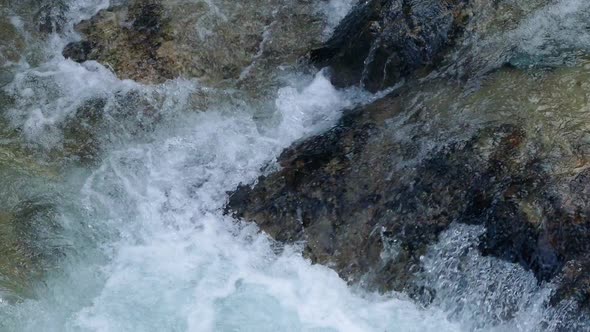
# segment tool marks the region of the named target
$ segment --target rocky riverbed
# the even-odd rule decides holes
[[[343,36],[361,36],[358,40],[342,37],[338,34],[315,54],[319,64],[331,66],[336,84],[369,84],[367,88],[383,88],[406,79],[403,87],[370,105],[348,111],[338,125],[329,131],[294,144],[279,157],[280,170],[259,178],[254,185],[245,184],[230,196],[228,212],[256,223],[278,241],[290,243],[304,241],[304,254],[314,262],[331,266],[346,280],[383,291],[392,290],[403,291],[427,305],[437,296],[421,278],[424,273],[423,258],[428,248],[438,241],[440,234],[455,224],[484,225],[478,247],[481,254],[520,264],[535,274],[539,283],[549,282],[557,285],[549,303],[556,306],[574,302],[585,318],[588,312],[587,271],[590,227],[587,202],[588,178],[586,138],[588,131],[588,73],[586,32],[566,48],[567,40],[552,39],[554,26],[542,26],[549,37],[543,40],[544,45],[511,44],[533,33],[524,27],[545,11],[556,10],[554,20],[558,21],[590,14],[586,5],[575,13],[558,13],[559,5],[506,2],[487,3],[433,2],[372,1],[355,9],[339,27]],[[481,52],[469,52],[469,60],[462,52],[473,47],[498,47],[498,59]],[[535,47],[543,47],[547,52],[542,55],[525,54]],[[503,26],[503,20],[509,20],[512,26]],[[356,59],[359,49],[366,51]],[[498,39],[502,34],[513,38]]]
[[[357,1],[333,0],[202,0],[22,1],[0,0],[0,178],[6,189],[0,191],[0,328],[9,331],[211,331],[215,330],[298,331],[570,331],[587,329],[590,323],[590,37],[590,5],[581,0],[379,0]]]

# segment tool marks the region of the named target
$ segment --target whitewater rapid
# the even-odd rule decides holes
[[[66,273],[49,277],[47,290],[37,298],[4,310],[14,312],[3,322],[9,330],[22,331],[343,331],[424,330],[457,330],[440,312],[420,310],[408,300],[358,293],[351,289],[329,268],[311,265],[295,247],[278,248],[253,225],[239,223],[222,214],[227,193],[239,184],[252,182],[260,174],[260,170],[296,139],[315,133],[334,124],[342,110],[362,98],[359,91],[337,91],[321,73],[308,78],[303,88],[285,87],[278,91],[273,112],[278,112],[282,121],[276,126],[261,128],[252,118],[252,110],[226,108],[223,104],[201,113],[183,109],[182,94],[196,87],[192,82],[170,82],[170,89],[161,88],[170,103],[166,111],[167,122],[150,134],[149,142],[122,144],[107,153],[101,165],[88,173],[70,175],[69,181],[83,183],[73,206],[85,220],[61,220],[98,235],[100,243],[80,249],[77,255],[91,257],[78,260],[68,259]],[[95,64],[80,65],[67,60],[58,60],[42,76],[51,78],[73,102],[93,93],[107,94],[127,88],[146,89],[131,82],[120,82],[109,72]],[[27,138],[50,145],[57,144],[56,124],[68,111],[59,99],[54,105],[35,92],[45,103],[47,116],[40,110],[27,111],[28,118],[14,116],[14,121],[24,120]],[[14,85],[15,89],[31,95],[30,89]],[[120,132],[113,135],[126,137],[128,133]]]
[[[160,86],[151,87],[117,79],[108,69],[95,62],[78,64],[56,55],[36,68],[22,67],[6,90],[19,99],[7,113],[12,126],[23,128],[23,135],[30,144],[46,150],[63,148],[62,124],[76,115],[76,110],[94,98],[107,98],[106,112],[115,119],[123,111],[117,105],[116,96],[134,91],[149,100],[157,95],[159,121],[149,132],[136,135],[137,127],[150,119],[130,118],[110,128],[102,161],[96,167],[67,169],[62,176],[68,191],[60,193],[58,222],[64,226],[68,245],[67,256],[36,290],[36,296],[16,304],[0,302],[1,327],[9,331],[318,331],[456,330],[456,326],[446,321],[442,312],[421,310],[406,299],[358,292],[350,288],[329,268],[312,265],[302,257],[298,247],[280,247],[251,225],[234,220],[222,214],[228,192],[241,183],[253,182],[264,167],[295,140],[318,132],[334,124],[343,109],[368,100],[372,97],[356,90],[340,91],[335,89],[322,74],[292,77],[293,84],[280,88],[266,113],[279,120],[272,123],[256,123],[252,106],[238,101],[213,103],[207,110],[190,109],[189,94],[204,88],[196,82],[179,79]],[[88,17],[109,4],[78,1],[72,9],[73,22]],[[46,48],[57,52],[68,40],[77,38],[73,32],[65,37],[52,39]]]
[[[120,80],[107,68],[95,62],[79,64],[63,58],[59,52],[67,42],[78,38],[72,29],[73,24],[108,6],[108,1],[74,1],[70,14],[70,31],[49,41],[45,48],[54,55],[38,66],[32,68],[25,63],[5,90],[18,98],[15,106],[8,110],[7,117],[13,126],[21,128],[27,144],[41,151],[63,150],[63,124],[76,117],[76,110],[97,97],[105,100],[108,127],[99,134],[103,144],[99,163],[86,166],[65,166],[60,170],[59,186],[52,188],[58,208],[57,222],[64,228],[60,242],[67,249],[55,268],[35,288],[35,296],[15,303],[0,300],[0,326],[3,331],[98,331],[102,332],[147,331],[450,331],[486,329],[487,315],[477,322],[477,294],[466,300],[472,307],[462,311],[444,301],[425,310],[401,294],[374,294],[350,286],[328,267],[313,265],[302,257],[299,246],[281,246],[259,232],[255,225],[236,220],[222,214],[228,193],[242,183],[252,183],[263,173],[277,167],[273,162],[281,151],[297,140],[322,131],[335,124],[343,110],[372,100],[377,97],[357,89],[340,90],[333,87],[322,72],[311,74],[289,74],[267,103],[251,103],[234,91],[218,91],[190,80],[178,79],[156,86],[145,86],[132,81]],[[522,279],[522,286],[534,296],[522,306],[543,301],[545,291],[539,290],[532,275],[511,264],[506,264],[492,278],[508,273]],[[155,111],[147,115],[135,113],[118,99],[128,93],[136,93]],[[512,326],[501,326],[498,330],[535,330],[535,313],[542,312],[538,303]],[[329,26],[335,26],[354,2],[332,0],[326,4],[333,15],[327,18]],[[468,244],[461,234],[471,234],[478,231],[468,228],[449,233],[450,244],[436,251],[440,256],[458,244],[450,240],[458,237]],[[224,96],[208,103],[206,109],[196,107],[189,98],[197,92],[212,96]],[[446,275],[438,269],[436,253],[424,257],[427,265],[430,259],[433,274]],[[490,260],[472,254],[473,264],[489,264]],[[440,289],[447,289],[446,279],[440,279]],[[469,280],[475,286],[480,279]]]

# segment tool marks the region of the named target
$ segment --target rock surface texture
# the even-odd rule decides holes
[[[331,38],[323,47],[315,50],[311,54],[311,59],[320,66],[330,66],[332,70],[332,80],[337,86],[360,85],[371,91],[377,91],[393,85],[402,77],[421,67],[430,66],[439,59],[444,49],[449,46],[465,24],[467,17],[465,9],[466,1],[462,0],[440,1],[372,0],[360,3],[354,11],[344,19]]]
[[[317,12],[310,2],[274,0],[269,1],[250,1],[246,3],[224,0],[222,6],[203,1],[186,2],[173,2],[157,0],[132,0],[123,5],[114,5],[86,21],[81,22],[76,28],[83,36],[83,40],[67,45],[63,52],[64,56],[79,62],[95,60],[111,68],[121,78],[128,78],[144,83],[159,83],[179,77],[197,78],[209,84],[227,80],[243,80],[257,75],[264,76],[261,72],[279,65],[289,65],[305,54],[312,46],[319,44],[322,26]]]
[[[575,59],[570,66],[556,67],[541,57],[529,57],[527,69],[515,65],[511,59],[523,59],[523,52],[506,53],[502,63],[492,63],[473,54],[470,62],[445,48],[455,41],[464,50],[502,32],[485,30],[495,26],[490,22],[465,22],[465,17],[486,17],[472,11],[484,8],[492,15],[511,6],[513,22],[525,21],[526,11],[516,3],[499,1],[492,9],[476,1],[468,4],[458,1],[369,1],[351,13],[331,40],[314,54],[320,63],[332,66],[332,77],[337,84],[348,85],[363,81],[368,89],[381,89],[406,77],[406,84],[388,96],[371,104],[347,112],[337,126],[325,133],[309,138],[290,147],[277,159],[282,169],[259,179],[255,185],[242,185],[229,198],[227,212],[256,223],[280,243],[304,243],[304,254],[314,262],[331,266],[345,279],[380,291],[401,290],[427,305],[437,294],[419,279],[425,273],[422,260],[429,247],[437,242],[440,234],[456,224],[483,226],[478,247],[479,253],[519,265],[534,274],[539,284],[550,282],[555,285],[549,301],[554,307],[565,306],[576,317],[587,314],[590,308],[589,275],[590,229],[588,124],[590,119],[584,110],[589,100],[589,65],[583,57]],[[474,71],[459,73],[459,66],[448,65],[457,59],[466,61],[461,68]],[[375,31],[388,31],[384,37],[367,37]],[[513,35],[527,30],[520,26],[505,33]],[[542,5],[530,3],[529,14]],[[576,327],[564,321],[564,331]],[[390,62],[397,71],[384,71]],[[469,79],[448,79],[458,74]]]

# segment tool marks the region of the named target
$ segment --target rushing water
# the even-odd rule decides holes
[[[531,274],[514,265],[479,256],[472,247],[479,229],[459,226],[446,233],[439,244],[425,257],[426,277],[441,296],[426,310],[400,294],[377,295],[351,287],[327,267],[313,265],[301,256],[300,247],[281,247],[259,232],[254,225],[237,222],[222,214],[228,191],[243,183],[253,182],[283,149],[296,140],[334,125],[342,110],[377,98],[358,89],[336,90],[321,73],[285,73],[268,101],[252,102],[239,91],[210,88],[195,81],[179,79],[152,87],[120,80],[106,68],[92,61],[81,65],[61,57],[60,51],[67,41],[77,38],[71,26],[109,4],[105,1],[76,0],[70,4],[66,31],[26,51],[41,52],[42,56],[28,56],[5,65],[8,78],[1,99],[5,119],[0,153],[2,184],[1,227],[9,219],[27,219],[33,224],[4,236],[20,244],[18,237],[26,237],[24,249],[11,252],[17,274],[2,272],[20,283],[12,288],[8,282],[0,283],[0,331],[381,331],[538,330],[540,322],[552,316],[542,307],[550,288],[538,285]],[[77,111],[100,99],[102,117],[93,141],[87,144],[78,136],[70,137],[71,127],[93,125]],[[327,11],[327,34],[354,2],[332,0],[318,5]],[[3,13],[31,44],[36,43],[23,24],[17,10]],[[504,280],[505,295],[489,294],[495,280]],[[75,156],[86,149],[99,156],[90,162]],[[505,322],[504,309],[517,307],[519,315]],[[194,103],[193,94],[201,95],[207,103]],[[467,260],[457,261],[457,256],[468,250]],[[29,265],[39,265],[39,272],[30,273]],[[3,243],[3,254],[10,252]]]

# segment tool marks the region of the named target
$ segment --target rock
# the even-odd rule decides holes
[[[590,50],[590,33],[584,26],[590,12],[590,3],[576,3],[576,10],[571,10],[572,3],[566,1],[556,2],[548,0],[500,0],[496,1],[478,0],[470,0],[466,11],[470,18],[463,28],[461,37],[456,40],[455,45],[445,56],[435,74],[444,75],[450,78],[468,79],[470,77],[477,77],[495,70],[502,66],[507,65],[523,69],[534,68],[557,68],[563,66],[572,66],[585,58]]]
[[[79,62],[90,60],[97,60],[108,66],[112,67],[122,78],[128,78],[146,82],[158,82],[178,76],[178,73],[173,70],[172,60],[163,56],[158,51],[165,41],[171,39],[171,32],[166,30],[169,26],[169,20],[164,15],[164,8],[160,1],[136,1],[128,7],[121,6],[102,11],[88,21],[81,22],[77,28],[86,35],[87,39],[67,45],[63,52],[64,56]],[[183,60],[179,57],[179,61]]]
[[[85,102],[77,109],[75,114],[60,125],[63,135],[62,149],[52,150],[56,155],[51,157],[59,159],[70,159],[82,164],[91,165],[101,160],[104,147],[112,143],[113,137],[110,133],[110,128],[116,125],[121,131],[139,140],[143,139],[146,133],[152,132],[161,119],[159,112],[163,107],[157,93],[146,93],[139,90],[130,90],[128,91],[120,91],[107,98],[96,97]]]
[[[394,116],[401,111],[400,100],[390,100],[385,104],[378,104],[349,115],[336,128],[288,149],[278,158],[283,170],[259,179],[254,189],[243,185],[230,198],[228,206],[239,217],[255,221],[266,232],[278,241],[291,243],[305,241],[305,253],[314,262],[332,266],[348,281],[357,282],[364,278],[365,285],[382,290],[411,291],[412,274],[419,271],[419,258],[428,246],[436,241],[439,233],[447,228],[452,221],[465,217],[471,209],[486,214],[489,210],[494,221],[501,220],[513,211],[504,206],[482,207],[480,190],[495,191],[493,179],[500,177],[510,181],[507,169],[495,165],[496,158],[506,159],[521,144],[516,142],[523,134],[519,127],[507,126],[494,127],[479,131],[467,142],[450,144],[420,163],[413,176],[401,177],[394,154],[413,153],[402,149],[412,149],[389,142],[379,108],[387,109],[387,116]],[[393,260],[383,260],[382,255],[388,245],[396,247]],[[494,242],[484,247],[490,252],[495,249],[501,253],[503,243]],[[496,153],[487,159],[479,155],[486,149],[493,149]],[[492,140],[494,146],[479,146],[480,141]],[[490,237],[496,241],[500,237],[495,232]],[[525,239],[517,240],[521,244],[531,244]],[[517,224],[526,229],[526,224]]]
[[[372,0],[360,2],[340,24],[329,41],[322,47],[311,52],[311,60],[320,67],[329,66],[332,70],[332,82],[339,87],[359,84],[370,91],[377,91],[394,85],[400,78],[419,68],[430,66],[439,60],[446,48],[450,45],[466,23],[467,16],[465,11],[467,0],[437,1]]]
[[[444,75],[448,77],[464,79],[481,76],[507,64],[519,68],[572,66],[590,52],[589,46],[590,35],[584,25],[590,10],[590,5],[584,4],[570,16],[567,2],[553,3],[548,0],[501,0],[497,1],[475,0],[431,1],[373,0],[360,2],[341,23],[330,40],[321,47],[312,51],[309,57],[318,67],[331,67],[332,82],[339,87],[360,85],[373,92],[392,86],[401,78],[410,74]],[[577,38],[568,38],[574,34]]]
[[[84,164],[91,164],[100,156],[101,150],[100,138],[101,139],[100,131],[105,129],[105,114],[104,109],[108,100],[102,99],[91,99],[80,107],[74,116],[63,124],[63,130],[64,140],[62,153],[66,156],[71,156],[76,158],[80,162]]]
[[[63,55],[68,58],[72,59],[73,61],[80,62],[84,62],[91,59],[91,53],[93,49],[93,44],[88,41],[81,41],[77,42],[74,42],[67,45],[66,46],[63,51]]]
[[[257,223],[261,229],[278,241],[290,243],[305,242],[304,254],[314,262],[332,267],[346,280],[382,291],[399,290],[425,303],[435,295],[418,280],[423,268],[420,258],[438,239],[439,234],[453,223],[485,226],[479,245],[480,254],[519,264],[531,271],[539,281],[550,281],[559,285],[552,301],[556,304],[575,299],[583,310],[588,310],[585,269],[590,249],[590,207],[588,203],[588,149],[580,144],[588,127],[588,115],[582,111],[587,107],[588,94],[584,92],[589,72],[584,66],[540,72],[506,68],[491,74],[476,87],[459,88],[443,79],[409,83],[394,94],[374,103],[348,113],[336,127],[325,133],[297,143],[285,151],[278,160],[283,169],[259,179],[255,186],[241,185],[230,197],[226,212]]]
[[[79,62],[95,60],[114,70],[120,78],[131,79],[144,83],[159,83],[179,77],[197,78],[206,83],[216,84],[225,81],[242,81],[246,79],[267,79],[268,72],[276,71],[278,65],[292,65],[314,45],[319,43],[321,24],[312,4],[307,2],[284,2],[280,0],[264,1],[257,0],[246,4],[233,1],[224,1],[222,6],[207,2],[170,2],[158,0],[141,1],[131,0],[127,4],[115,5],[100,12],[90,20],[82,22],[75,28],[84,35],[83,40],[66,46],[62,55]]]

